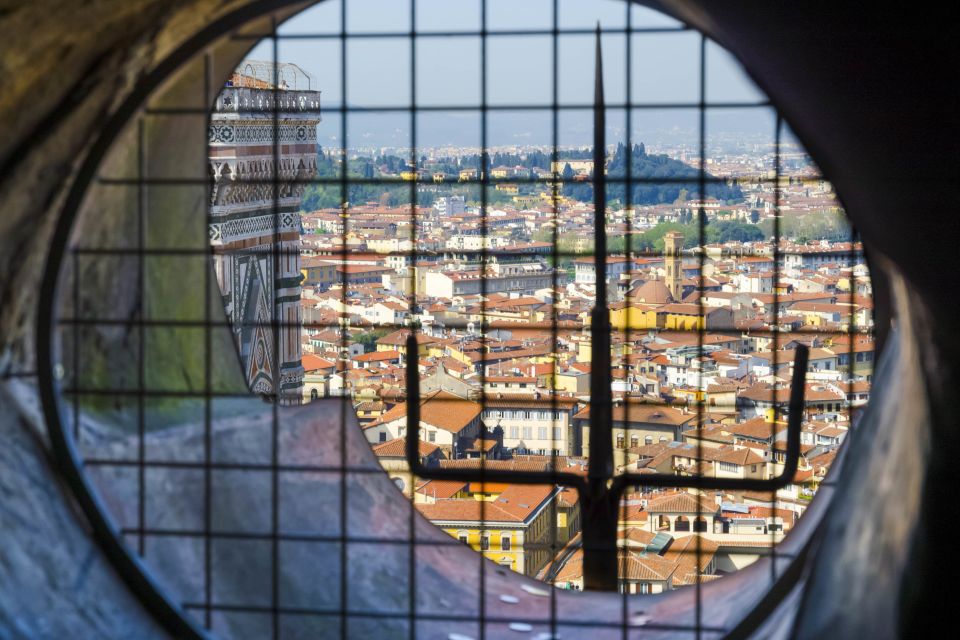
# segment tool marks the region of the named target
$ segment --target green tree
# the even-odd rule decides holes
[[[362,344],[364,348],[364,353],[375,351],[377,340],[391,333],[392,329],[374,329],[360,334],[356,337],[355,342]]]

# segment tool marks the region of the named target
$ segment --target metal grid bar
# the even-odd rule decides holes
[[[133,248],[86,247],[78,246],[71,249],[71,253],[78,257],[83,256],[135,256],[152,257],[189,256],[207,258],[210,253],[210,249],[168,248],[145,248],[142,252]],[[436,257],[440,254],[449,254],[469,258],[480,258],[481,250],[445,249],[441,251],[403,251],[393,250],[381,252],[360,251],[354,250],[346,251],[345,256],[363,256],[368,258],[374,255],[381,257]],[[535,253],[513,250],[490,249],[488,256],[521,258],[539,255]],[[664,258],[661,251],[631,249],[631,254],[635,259],[646,258]],[[864,250],[830,252],[839,259],[853,260],[865,257]],[[572,252],[557,249],[556,257],[583,258],[595,257],[594,251]],[[781,250],[780,256],[814,257],[822,254],[822,252]],[[749,253],[740,252],[722,254],[728,257],[751,257],[766,258],[771,256],[761,252]],[[344,254],[343,250],[331,254],[319,254],[314,257],[330,260],[330,256]],[[302,255],[302,251],[282,250],[280,255]]]
[[[348,511],[347,507],[349,496],[346,476],[342,475],[340,481],[340,573],[339,578],[340,596],[339,619],[342,640],[348,640],[348,611],[347,607],[348,577],[347,565],[348,559],[347,545],[349,541],[348,530]],[[340,135],[342,141],[340,171],[340,205],[342,210],[346,208],[348,195],[348,119],[349,113],[342,113]],[[347,23],[348,1],[341,0],[341,19],[339,36],[341,64],[341,95],[344,102],[348,99],[347,73],[348,69],[347,41]],[[340,402],[340,430],[339,443],[341,454],[341,466],[346,466],[347,422],[346,416],[351,407],[344,396]],[[347,239],[350,219],[344,217],[341,234],[341,259],[346,261]],[[341,292],[341,305],[346,306],[347,287],[343,286]],[[346,346],[346,332],[341,331],[341,352]]]
[[[272,468],[270,478],[271,492],[270,509],[271,531],[271,569],[270,600],[272,638],[280,638],[280,603],[279,588],[280,576],[279,537],[279,473],[276,467],[279,463],[279,407],[281,400],[282,376],[280,352],[281,348],[281,332],[273,331],[274,341],[273,364],[274,377],[273,390],[274,397],[271,409],[271,438],[270,451]],[[277,280],[282,268],[282,264],[278,249],[280,245],[280,143],[279,102],[277,98],[280,90],[278,81],[279,42],[276,37],[277,27],[276,16],[271,16],[271,52],[274,79],[271,89],[273,97],[271,101],[273,137],[271,148],[273,159],[272,172],[272,187],[273,237],[270,250],[273,260],[273,281]],[[274,319],[280,314],[278,298],[274,297],[271,301],[271,318]]]
[[[154,177],[144,180],[122,177],[103,177],[98,180],[101,184],[113,186],[136,186],[142,184],[154,186],[176,186],[207,185],[208,181],[198,178],[176,178]],[[636,176],[632,178],[614,176],[605,178],[607,184],[661,184],[697,185],[700,181],[695,177],[674,177]],[[548,185],[554,183],[553,179],[524,177],[518,176],[513,178],[493,178],[458,181],[457,184],[487,186],[499,184],[539,184]],[[387,185],[401,186],[410,183],[417,185],[435,185],[434,180],[416,179],[386,179],[351,177],[348,184],[371,185]],[[293,178],[283,182],[298,185],[336,185],[341,181],[335,178],[315,177],[317,178]],[[251,178],[241,178],[236,180],[236,184],[263,185],[273,185],[273,179]],[[705,184],[729,184],[729,178],[713,177],[704,179]],[[773,179],[761,179],[753,180],[751,176],[742,176],[760,184],[775,184]]]
[[[706,95],[706,37],[701,33],[700,40],[698,89],[700,106],[698,110],[699,157],[698,178],[698,199],[700,203],[697,211],[698,235],[698,246],[706,247],[706,212],[703,205],[706,195],[706,111],[705,107]],[[695,639],[700,640],[703,618],[703,602],[701,586],[701,570],[699,562],[695,566]],[[698,256],[699,285],[698,312],[700,317],[704,317],[703,286],[703,275],[705,263],[705,252],[701,251]],[[698,436],[702,435],[703,421],[703,404],[699,399],[699,390],[703,388],[702,367],[697,371],[697,422],[696,427]],[[704,351],[704,331],[697,331],[697,355],[702,358]],[[703,438],[697,437],[697,460],[703,460]],[[695,541],[696,557],[700,557],[702,553],[702,537],[697,535]],[[694,486],[699,492],[704,488],[701,475],[697,474]],[[698,499],[696,505],[697,522],[702,515],[702,505]],[[797,439],[799,443],[800,419],[796,423]]]
[[[211,269],[205,269],[204,274],[204,320],[207,325],[204,330],[204,384],[203,415],[203,502],[204,508],[203,537],[203,576],[203,601],[206,606],[203,610],[204,626],[208,629],[212,628],[213,572],[213,508],[212,485],[213,462],[212,458],[213,444],[213,428],[212,349],[212,332],[214,328],[210,306],[213,295]],[[212,77],[210,54],[204,55],[204,104],[211,104],[216,96],[211,95]],[[209,183],[208,185],[207,201],[209,201]]]
[[[776,118],[774,154],[775,170],[775,176],[779,178],[781,171],[781,144],[782,126],[781,117],[778,111]],[[773,187],[774,225],[774,238],[781,238],[780,182],[778,178]],[[778,328],[779,304],[779,286],[775,286],[773,293],[773,326]],[[771,352],[773,370],[777,371],[777,357],[779,338],[779,332],[773,332]],[[774,280],[779,283],[779,258],[780,242],[775,242],[773,247],[774,255]],[[775,428],[778,411],[775,404],[774,413],[774,421],[771,425],[771,443],[775,437]],[[776,564],[775,559],[771,564],[770,584],[775,584],[776,576]],[[776,496],[776,490],[770,489],[771,503],[775,509],[777,503]],[[793,468],[789,476],[791,479],[797,468]],[[775,388],[771,393],[773,398],[777,397]],[[773,539],[773,531],[770,538]]]
[[[137,447],[138,461],[142,464],[138,468],[138,510],[137,519],[138,525],[137,546],[138,552],[141,556],[145,555],[145,542],[143,533],[146,509],[145,468],[142,463],[145,459],[145,403],[142,393],[137,397]],[[142,251],[146,243],[146,188],[143,184],[137,186],[137,246],[140,251],[137,267],[140,294],[138,298],[138,306],[137,313],[142,323],[147,314],[145,299],[146,284],[145,261]],[[141,392],[146,388],[145,379],[145,348],[144,329],[141,325],[137,330],[137,387]],[[144,121],[139,120],[137,130],[137,157],[138,171],[141,179],[147,176],[146,164]]]
[[[480,81],[481,133],[480,176],[481,186],[480,190],[481,236],[486,238],[488,227],[488,191],[493,163],[488,161],[488,116],[489,112],[488,95],[487,14],[487,0],[480,0],[480,26],[481,30]],[[408,422],[416,427],[412,435],[408,426],[407,451],[408,465],[411,451],[419,448],[419,413],[420,407],[418,398],[408,397],[408,408],[413,408],[418,420]],[[486,616],[486,563],[481,563],[479,578],[479,617],[483,620]],[[487,281],[485,277],[481,282],[481,317],[487,317]],[[485,272],[488,259],[488,247],[484,242],[481,247],[480,265]],[[482,463],[477,478],[482,485],[486,484],[487,474]],[[480,377],[480,389],[486,389],[486,368],[481,366]],[[416,380],[417,392],[419,396],[419,375],[415,374],[412,379],[408,372],[407,379],[408,388],[412,386],[412,380]],[[480,523],[486,522],[486,505],[482,501],[480,512]],[[486,333],[481,333],[480,340],[481,353],[486,352]],[[411,353],[409,344],[417,342],[412,331],[408,339],[407,353]],[[480,626],[480,640],[485,639],[486,623]],[[485,432],[481,427],[481,450],[485,449],[483,437]],[[416,458],[418,466],[422,466],[419,457]],[[410,467],[416,473],[417,467]]]
[[[553,0],[551,7],[552,32],[551,37],[552,102],[551,117],[551,153],[552,183],[550,187],[552,220],[553,224],[551,236],[551,263],[554,267],[551,272],[552,291],[556,292],[559,285],[559,271],[556,267],[559,263],[558,249],[559,241],[559,194],[557,164],[559,157],[558,149],[559,143],[559,13],[558,0]],[[557,467],[556,452],[557,405],[558,399],[555,393],[551,395],[551,414],[553,418],[551,425],[551,482],[555,487],[558,483],[556,471]],[[557,593],[550,591],[550,632],[555,636],[557,632]],[[558,319],[556,313],[551,313],[551,353],[558,353]],[[556,558],[557,540],[556,526],[551,528],[551,557]],[[551,379],[556,380],[557,368],[557,357],[551,360]]]
[[[415,509],[410,508],[408,526],[410,531],[407,569],[409,582],[408,593],[408,623],[410,640],[414,640],[416,636],[417,601],[416,558],[417,542]],[[411,31],[409,35],[410,53],[410,98],[415,101],[417,93],[417,53],[416,12],[417,2],[409,1]],[[412,247],[416,247],[418,234],[417,203],[417,186],[414,182],[410,187],[410,239]],[[417,145],[417,110],[410,109],[410,132],[411,146],[409,163],[416,173],[419,162],[416,153]],[[417,278],[412,278],[409,307],[415,310],[417,301]],[[407,360],[414,360],[419,357],[418,349],[412,352],[407,350]],[[415,480],[411,476],[411,501],[415,500]],[[418,265],[418,259],[414,254],[413,264]]]

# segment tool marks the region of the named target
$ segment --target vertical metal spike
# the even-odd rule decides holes
[[[596,297],[591,322],[591,407],[590,462],[589,477],[609,479],[613,471],[612,450],[612,439],[607,432],[610,424],[611,384],[610,355],[610,327],[607,300],[606,273],[607,254],[605,222],[605,123],[600,32],[598,24],[596,39],[596,71],[594,105],[594,134],[593,173],[595,253],[594,260],[596,287]]]
[[[611,366],[609,312],[607,304],[606,270],[607,254],[605,222],[606,195],[605,172],[605,107],[603,91],[601,42],[600,27],[598,23],[596,34],[596,56],[594,110],[594,160],[593,173],[596,301],[591,316],[591,373],[588,489],[582,503],[587,524],[584,528],[584,579],[586,588],[598,590],[615,590],[617,585],[617,564],[616,541],[617,507],[616,497],[607,486],[613,474]]]
[[[599,276],[605,274],[606,252],[605,209],[606,203],[605,162],[605,106],[603,80],[601,40],[600,27],[598,23],[596,33],[595,76],[595,87],[593,111],[593,171],[594,219],[596,290],[596,304],[606,306],[606,279]]]

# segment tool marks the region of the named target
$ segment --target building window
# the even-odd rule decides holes
[[[652,445],[653,443],[653,437],[651,436],[645,436],[644,439],[644,444],[647,445]]]
[[[387,441],[387,433],[383,431],[379,431],[379,442],[383,443]]]
[[[459,533],[458,534],[458,541],[466,545],[467,543],[468,545],[468,539],[469,541],[468,534],[465,532],[461,532]]]
[[[432,430],[428,432],[428,438],[429,442],[433,443],[436,442],[436,430]]]
[[[481,538],[481,550],[485,551],[489,550],[490,546],[490,539],[487,534],[483,534]]]
[[[624,436],[621,432],[616,435],[616,446],[619,450],[624,448],[624,443],[625,441]]]
[[[506,535],[501,538],[501,550],[511,550],[511,536]]]

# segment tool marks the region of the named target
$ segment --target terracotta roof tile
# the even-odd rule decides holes
[[[379,457],[405,457],[406,453],[406,438],[396,438],[385,442],[373,445],[371,450]],[[419,451],[421,456],[427,456],[440,449],[437,445],[420,440],[419,443]]]
[[[479,404],[443,391],[439,391],[421,401],[420,419],[422,423],[440,428],[457,434],[470,424],[480,415],[483,407]],[[405,418],[407,414],[407,402],[402,402],[394,407],[384,414],[377,420],[366,425],[365,429]]]

